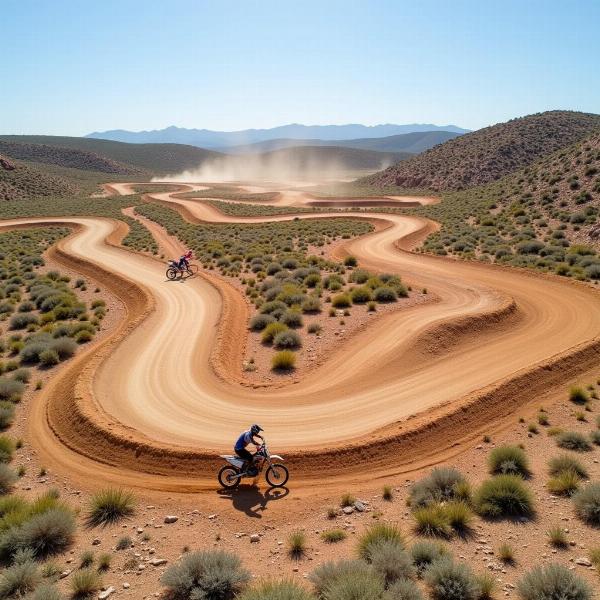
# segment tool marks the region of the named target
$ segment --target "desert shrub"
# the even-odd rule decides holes
[[[547,488],[550,493],[557,495],[564,495],[568,496],[573,494],[578,489],[580,481],[579,475],[575,471],[567,470],[566,471],[562,471],[557,475],[550,479],[547,484]]]
[[[503,563],[510,564],[514,562],[515,556],[513,548],[507,543],[502,543],[497,552],[498,557]]]
[[[496,476],[483,482],[476,492],[474,499],[474,504],[478,513],[487,517],[528,516],[533,513],[533,497],[522,478],[515,475],[508,474]]]
[[[287,330],[279,333],[275,337],[273,341],[274,348],[283,349],[296,349],[301,347],[302,343],[300,335],[296,332],[291,330]]]
[[[600,445],[600,431],[596,430],[590,433],[590,441],[594,444],[596,445]]]
[[[31,378],[31,373],[30,369],[24,368],[20,368],[12,372],[12,378],[17,381],[24,383],[28,383]]]
[[[590,586],[584,580],[564,566],[557,564],[550,564],[536,567],[526,574],[518,583],[517,587],[519,595],[522,600],[592,600],[593,592]]]
[[[90,499],[86,520],[87,526],[94,526],[111,524],[133,515],[135,511],[135,498],[131,492],[120,489],[109,488],[98,492]]]
[[[272,358],[271,364],[273,370],[290,370],[294,368],[296,360],[296,356],[294,352],[290,350],[283,350],[276,353]]]
[[[574,494],[573,499],[576,515],[586,523],[596,527],[600,526],[600,483],[590,483]]]
[[[568,541],[564,529],[559,526],[555,526],[550,528],[547,532],[548,539],[550,544],[555,547],[562,548],[567,547]]]
[[[72,511],[63,506],[54,506],[44,511],[44,505],[48,506],[51,502],[43,496],[38,502],[37,506],[30,507],[30,511],[33,516],[25,521],[19,526],[13,528],[7,532],[0,542],[0,553],[5,556],[12,556],[21,551],[29,551],[37,558],[42,558],[65,550],[72,542],[75,531],[75,521]]]
[[[472,571],[469,566],[464,563],[456,563],[449,558],[445,558],[434,562],[427,571],[425,577],[431,596],[433,600],[476,600],[478,597],[479,587]]]
[[[416,508],[413,512],[413,516],[415,520],[415,528],[418,533],[422,535],[433,536],[448,537],[451,533],[450,525],[443,505],[439,504],[427,504],[429,505]]]
[[[323,594],[324,600],[380,600],[384,591],[384,583],[379,575],[372,571],[363,573],[355,572],[349,572],[345,577],[335,579],[325,590]]]
[[[287,331],[287,326],[282,323],[275,322],[267,325],[263,331],[262,338],[262,342],[267,344],[272,343],[275,336],[282,332]]]
[[[587,478],[588,474],[587,470],[581,462],[575,458],[567,454],[563,454],[552,458],[549,461],[549,473],[553,476],[557,476],[564,472],[574,472],[581,478]]]
[[[346,492],[341,497],[340,502],[340,506],[342,507],[353,506],[357,499],[356,498],[352,493]]]
[[[74,339],[77,343],[81,344],[86,343],[92,340],[93,339],[93,335],[89,330],[85,329],[79,331],[75,334]]]
[[[0,435],[0,463],[9,463],[12,459],[15,448],[15,445],[12,439],[5,435]]]
[[[404,579],[397,581],[388,588],[382,597],[383,600],[424,600],[424,597],[421,591],[413,581]]]
[[[397,526],[386,523],[376,523],[368,528],[361,536],[358,543],[358,550],[360,557],[366,560],[369,559],[372,546],[384,542],[388,542],[396,544],[402,550],[405,546],[403,535]]]
[[[18,308],[18,312],[23,313],[30,312],[36,309],[35,304],[30,301],[25,301],[20,304]]]
[[[318,596],[322,597],[326,589],[330,587],[336,580],[345,578],[353,573],[357,573],[362,576],[368,577],[374,572],[371,566],[367,565],[363,560],[346,560],[344,559],[336,562],[327,562],[322,564],[318,567],[309,575],[309,579],[313,584]]]
[[[305,533],[301,531],[293,531],[288,537],[288,551],[291,556],[296,558],[301,557],[305,553],[307,541]]]
[[[397,293],[392,287],[382,286],[375,289],[373,293],[373,298],[378,302],[382,303],[386,303],[393,302],[397,300]]]
[[[93,564],[95,559],[94,554],[93,552],[88,550],[83,552],[80,558],[79,564],[80,568],[84,568],[89,567]]]
[[[347,538],[347,533],[342,529],[333,529],[329,530],[321,532],[321,539],[328,543],[336,543],[342,541]]]
[[[261,305],[260,310],[260,314],[271,314],[277,317],[285,311],[287,310],[287,305],[281,301],[275,300],[273,301],[268,301]]]
[[[302,302],[301,308],[304,313],[317,313],[321,311],[321,302],[318,297],[314,296],[309,296]]]
[[[26,561],[18,562],[4,570],[0,576],[0,598],[21,598],[33,591],[42,579],[37,566],[31,559]]]
[[[409,551],[414,566],[419,574],[421,574],[428,569],[431,564],[438,560],[448,557],[450,554],[447,548],[442,544],[438,542],[422,541],[417,541],[412,546]]]
[[[250,319],[249,328],[253,331],[260,331],[264,330],[267,325],[275,322],[275,318],[268,314],[258,314]]]
[[[578,386],[572,386],[569,391],[569,397],[570,401],[579,404],[586,404],[588,400],[588,396],[585,390]]]
[[[162,577],[161,581],[171,595],[174,600],[188,600],[192,598],[216,600],[230,600],[245,587],[250,578],[250,574],[243,568],[240,559],[236,555],[221,551],[200,551],[187,553],[178,562],[167,569]]]
[[[351,292],[351,299],[354,304],[362,304],[366,303],[372,299],[371,291],[368,287],[362,286],[354,288]]]
[[[112,560],[112,555],[108,553],[102,553],[98,558],[98,563],[97,567],[100,572],[109,570]]]
[[[353,256],[347,256],[344,260],[343,265],[344,263],[344,266],[352,267],[356,267],[358,263],[356,258]]]
[[[8,401],[15,402],[20,400],[26,386],[21,381],[9,379],[4,377],[0,377],[0,401]]]
[[[467,503],[463,501],[452,501],[443,505],[446,518],[450,526],[456,531],[461,532],[465,532],[470,529],[473,516],[471,509]]]
[[[317,334],[321,332],[322,328],[320,324],[316,323],[310,323],[307,328],[307,332],[311,334]]]
[[[71,575],[70,582],[70,586],[73,598],[88,598],[93,594],[102,588],[102,583],[100,575],[94,570],[90,568],[86,568],[77,571]]]
[[[407,552],[398,544],[394,541],[387,540],[371,544],[369,548],[369,561],[372,565],[375,571],[381,575],[384,579],[386,586],[400,579],[408,579],[414,576],[414,571],[411,558]]]
[[[15,407],[13,403],[5,400],[0,400],[0,430],[5,429],[11,425],[14,419],[15,411]]]
[[[428,476],[413,484],[410,491],[409,500],[411,506],[416,507],[423,507],[433,503],[441,502],[456,499],[464,499],[463,492],[465,488],[466,480],[460,472],[452,468],[440,467],[432,470]]]
[[[293,581],[282,580],[284,581],[268,581],[246,590],[240,595],[236,596],[236,600],[314,600],[314,596],[305,589]]]
[[[569,431],[561,433],[557,437],[557,445],[562,448],[582,452],[591,450],[591,445],[587,439],[581,433],[573,431]]]
[[[349,281],[353,283],[363,284],[367,282],[371,275],[369,272],[363,269],[354,269],[348,278]]]
[[[349,294],[345,293],[334,295],[331,301],[333,307],[338,308],[347,308],[351,306],[351,298]]]
[[[27,600],[63,600],[63,597],[59,590],[53,585],[44,584],[38,587],[33,593],[33,594],[27,597]]]
[[[38,325],[39,321],[36,315],[28,313],[20,313],[12,316],[9,322],[9,329],[14,330],[21,330],[26,328],[32,324]]]
[[[75,341],[67,337],[60,337],[50,343],[50,349],[56,352],[61,360],[64,360],[74,355],[77,349],[77,345]]]
[[[23,363],[36,363],[40,361],[40,356],[44,351],[48,349],[49,345],[43,342],[35,342],[35,341],[25,345],[20,352],[20,358]]]
[[[132,539],[128,536],[123,536],[117,541],[116,548],[118,551],[127,549],[131,547],[133,542],[132,543]]]
[[[494,474],[513,474],[525,476],[529,474],[529,465],[527,457],[522,449],[517,446],[500,446],[491,450],[488,460],[489,471]]]
[[[60,361],[60,358],[57,352],[53,349],[47,348],[39,354],[39,362],[44,366],[49,367],[57,365]]]
[[[0,463],[0,495],[7,494],[11,490],[13,485],[17,479],[16,473],[9,467],[5,463]]]
[[[302,313],[296,310],[288,310],[279,318],[280,322],[286,325],[291,328],[297,328],[302,327],[303,324]]]

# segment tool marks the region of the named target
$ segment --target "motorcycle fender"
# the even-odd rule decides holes
[[[270,455],[271,460],[272,459],[276,459],[281,461],[285,461],[284,460],[281,456],[277,455]]]

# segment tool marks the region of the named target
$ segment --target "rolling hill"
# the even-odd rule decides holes
[[[443,131],[424,131],[377,138],[363,138],[348,140],[327,140],[311,139],[301,140],[285,138],[269,140],[252,144],[230,147],[226,149],[228,153],[238,154],[266,152],[286,148],[298,146],[334,146],[389,152],[420,153],[436,145],[457,137],[459,133]]]
[[[358,138],[377,138],[414,132],[435,131],[448,131],[465,134],[468,130],[453,125],[441,126],[429,124],[415,124],[401,125],[387,124],[368,126],[359,124],[311,126],[292,124],[267,129],[252,129],[227,132],[202,129],[189,129],[172,126],[165,129],[135,132],[123,130],[116,130],[91,133],[85,137],[133,143],[171,143],[186,144],[228,152],[229,147],[276,139],[295,139],[306,140],[314,139],[332,141],[357,139]]]
[[[135,170],[142,170],[153,175],[164,175],[198,167],[204,160],[217,158],[222,154],[188,145],[174,144],[131,144],[113,141],[74,137],[50,136],[6,136],[0,136],[0,141],[25,144],[40,144],[55,147],[72,149],[95,154],[127,166]]]
[[[381,172],[362,179],[360,183],[377,187],[392,186],[425,189],[433,191],[458,190],[485,184],[499,179],[508,174],[530,165],[542,157],[576,142],[600,127],[600,115],[565,111],[549,111],[512,120],[457,137],[408,160],[400,162]]]

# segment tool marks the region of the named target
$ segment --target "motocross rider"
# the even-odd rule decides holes
[[[254,444],[258,450],[261,444],[255,442],[255,438],[259,438],[263,443],[265,438],[258,433],[264,430],[257,424],[253,424],[249,429],[241,434],[237,440],[234,447],[234,451],[236,455],[245,461],[243,470],[245,470],[252,465],[255,455],[246,449],[247,445]]]

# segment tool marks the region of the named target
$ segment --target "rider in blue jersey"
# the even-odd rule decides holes
[[[254,455],[245,448],[249,445],[254,444],[258,450],[261,444],[256,442],[254,438],[259,438],[263,443],[264,441],[263,436],[259,435],[259,432],[264,430],[259,425],[253,424],[249,430],[243,432],[239,437],[235,444],[234,449],[236,455],[243,459],[245,462],[243,470],[253,463]]]

